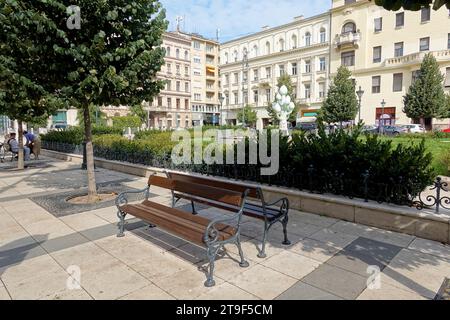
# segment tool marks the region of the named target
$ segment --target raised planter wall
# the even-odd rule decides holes
[[[265,200],[269,202],[286,196],[289,200],[291,208],[301,211],[320,215],[365,225],[407,234],[444,243],[450,244],[450,216],[442,214],[438,215],[430,210],[425,209],[420,211],[414,208],[387,204],[379,204],[375,202],[365,202],[359,199],[352,199],[328,194],[320,195],[281,187],[263,186]],[[162,169],[96,158],[95,163],[97,167],[103,168],[138,176],[145,177],[155,173],[163,173]],[[42,150],[42,155],[81,164],[83,156],[47,150]],[[209,177],[219,181],[226,179],[217,177]],[[237,184],[244,184],[239,181],[233,181]],[[245,184],[257,184],[252,182],[245,182]]]

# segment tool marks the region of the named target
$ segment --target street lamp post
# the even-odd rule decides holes
[[[383,121],[384,115],[384,111],[386,103],[384,99],[383,99],[381,103],[382,109],[382,113],[380,117],[380,133],[383,134],[384,134],[384,119]]]
[[[224,98],[222,94],[220,92],[219,100],[220,104],[219,119],[219,126],[222,125],[223,120],[222,117],[222,111]],[[225,120],[226,122],[226,119]]]
[[[361,103],[362,97],[364,93],[364,92],[361,87],[362,86],[359,86],[359,90],[356,93],[358,97],[359,101],[359,105],[358,120],[358,125],[361,121]]]
[[[244,75],[245,71],[248,67],[248,58],[247,51],[245,48],[243,52],[242,68],[243,72],[242,83],[242,106],[243,104],[242,113],[242,122],[243,128],[245,125],[245,98],[244,94],[245,88],[245,80]]]

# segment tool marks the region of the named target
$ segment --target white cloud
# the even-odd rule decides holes
[[[267,25],[271,27],[290,22],[296,16],[303,15],[307,17],[325,12],[331,7],[331,0],[316,0],[312,1],[290,0],[259,0],[254,1],[232,0],[160,0],[167,11],[167,18],[170,22],[170,30],[175,30],[175,20],[176,16],[182,16],[185,18],[181,26],[187,32],[196,32],[210,38],[215,38],[216,33],[216,29],[220,29],[220,38],[221,42],[226,41],[255,32],[260,31],[262,26]]]

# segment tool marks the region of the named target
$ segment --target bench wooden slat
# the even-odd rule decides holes
[[[170,178],[174,179],[174,180],[203,185],[223,189],[230,190],[241,193],[248,191],[248,196],[252,198],[259,198],[258,192],[258,188],[256,187],[236,184],[223,181],[219,181],[201,177],[193,176],[171,172],[168,173]]]
[[[138,204],[131,204],[121,207],[122,211],[132,215],[145,221],[153,224],[163,229],[197,244],[203,245],[203,238],[206,227],[210,222],[208,219],[198,216],[193,216],[189,213],[176,209],[167,207],[157,203],[146,200],[142,203]],[[226,240],[235,234],[236,229],[230,226],[223,224],[217,224],[216,227],[220,233],[219,238],[221,240]]]

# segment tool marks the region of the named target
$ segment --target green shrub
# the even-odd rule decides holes
[[[92,129],[92,133],[94,136],[99,135],[106,135],[104,134],[112,135],[110,134],[118,135],[122,135],[124,130],[119,127],[111,127],[105,126],[99,125],[101,126],[93,126]]]
[[[72,128],[62,131],[51,131],[46,134],[40,136],[42,141],[55,142],[71,144],[81,144],[84,140],[84,132],[81,127],[72,127]]]
[[[124,116],[122,117],[113,117],[112,119],[113,123],[113,127],[123,129],[130,127],[131,128],[136,128],[141,127],[142,123],[142,122],[139,116]]]

